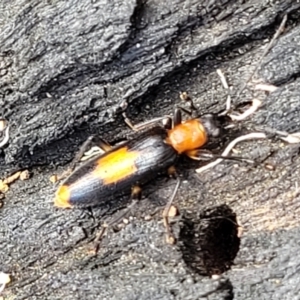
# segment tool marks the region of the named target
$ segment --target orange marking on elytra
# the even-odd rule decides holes
[[[109,184],[117,182],[133,174],[138,170],[135,164],[136,159],[141,155],[138,151],[128,151],[127,147],[123,147],[112,152],[97,160],[97,166],[93,172],[93,175],[102,180],[104,184]]]

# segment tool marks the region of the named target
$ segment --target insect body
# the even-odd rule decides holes
[[[138,134],[134,139],[130,140],[125,143],[110,149],[103,154],[96,157],[88,161],[67,178],[59,188],[56,193],[55,202],[56,206],[65,208],[75,206],[92,206],[101,204],[111,200],[114,197],[123,194],[128,194],[133,187],[142,185],[146,183],[175,164],[177,159],[180,154],[185,154],[193,158],[197,159],[198,155],[195,151],[202,147],[208,140],[210,136],[217,136],[220,132],[218,124],[212,115],[208,115],[204,116],[200,119],[194,119],[181,122],[181,114],[177,110],[174,115],[173,124],[173,128],[169,129],[157,126]]]

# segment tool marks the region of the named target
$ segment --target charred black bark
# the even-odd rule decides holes
[[[300,7],[296,0],[266,1],[130,1],[2,1],[0,9],[0,117],[5,117],[10,123],[10,141],[0,152],[1,177],[20,169],[29,168],[32,174],[30,180],[14,182],[7,194],[0,212],[0,271],[12,274],[12,283],[4,290],[5,296],[20,299],[190,299],[291,299],[299,294],[298,262],[299,250],[299,204],[298,177],[300,160],[297,145],[284,145],[277,140],[248,143],[240,147],[241,154],[260,160],[270,156],[267,161],[277,166],[275,171],[267,170],[261,166],[253,168],[228,162],[194,180],[192,168],[186,169],[187,183],[183,184],[176,203],[181,213],[196,226],[199,220],[194,217],[212,207],[226,204],[237,217],[238,223],[243,227],[240,248],[233,266],[216,281],[201,275],[186,264],[178,222],[173,225],[179,244],[172,247],[164,243],[164,231],[159,215],[149,223],[142,217],[155,209],[149,198],[167,199],[172,192],[172,185],[163,181],[156,183],[145,193],[146,199],[132,212],[137,218],[122,230],[108,235],[104,240],[98,256],[91,256],[88,251],[106,212],[106,209],[63,211],[52,208],[52,200],[55,188],[49,181],[50,174],[59,172],[73,156],[88,135],[98,133],[112,144],[129,134],[120,114],[125,102],[129,103],[128,114],[135,123],[170,113],[179,102],[179,91],[188,91],[195,101],[196,107],[204,113],[221,111],[225,106],[226,94],[215,71],[220,67],[233,89],[232,96],[234,104],[257,97],[265,104],[244,126],[237,134],[266,126],[293,132],[300,132],[300,92],[299,83]],[[235,96],[252,71],[286,13],[288,18],[285,30],[264,59],[255,77],[239,97]],[[277,86],[278,90],[268,93],[254,90],[256,83],[254,79]]]

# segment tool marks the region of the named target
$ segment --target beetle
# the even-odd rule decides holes
[[[128,193],[134,186],[143,185],[155,177],[159,174],[164,172],[174,165],[181,154],[185,154],[192,158],[196,159],[196,151],[207,142],[210,137],[217,137],[220,131],[212,115],[206,115],[198,119],[193,119],[182,122],[174,122],[174,127],[168,130],[159,126],[153,127],[136,135],[133,139],[115,147],[101,147],[105,152],[86,162],[68,177],[57,190],[55,200],[55,206],[67,208],[74,206],[92,206],[100,204],[105,201],[109,197]],[[176,116],[179,115],[177,111]]]
[[[132,125],[129,119],[124,115],[126,123],[134,130],[138,131],[134,138],[114,147],[100,139],[99,146],[104,152],[87,161],[62,182],[56,193],[54,201],[55,206],[63,208],[95,206],[106,203],[121,195],[130,194],[133,199],[138,199],[143,185],[155,178],[158,174],[167,173],[177,175],[174,167],[180,155],[186,155],[192,159],[197,160],[218,157],[223,157],[203,151],[202,147],[211,139],[221,135],[225,119],[219,115],[208,114],[182,121],[182,109],[176,109],[173,116],[166,116],[154,119],[138,125]],[[167,235],[171,237],[171,232],[167,218],[169,209],[179,187],[180,179],[179,179],[176,188],[163,213],[164,223],[167,230]],[[163,119],[168,120],[164,126],[154,124]],[[236,159],[232,157],[225,158]]]
[[[140,187],[156,177],[159,174],[167,173],[174,174],[175,170],[173,167],[176,163],[180,155],[186,155],[193,159],[200,159],[202,155],[201,148],[207,143],[210,138],[219,136],[221,132],[221,127],[220,120],[215,116],[211,114],[204,115],[199,118],[192,118],[182,122],[182,116],[181,109],[176,109],[173,117],[169,116],[159,118],[137,125],[132,125],[128,118],[125,117],[125,122],[133,129],[138,131],[134,138],[114,147],[102,140],[100,140],[99,146],[104,152],[87,161],[62,182],[56,193],[54,201],[54,206],[63,208],[95,206],[112,201],[116,197],[131,193],[132,198],[140,198]],[[164,126],[152,124],[163,118],[168,121]],[[207,157],[207,152],[203,154]]]

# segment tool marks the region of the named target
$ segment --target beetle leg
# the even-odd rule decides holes
[[[174,110],[174,116],[166,115],[162,117],[158,117],[148,121],[134,125],[131,121],[127,116],[125,112],[122,113],[122,115],[126,124],[134,131],[139,131],[145,129],[153,124],[163,121],[164,125],[163,123],[165,129],[170,129],[175,126],[181,124],[182,120],[182,111],[190,115],[192,114],[192,110],[196,110],[196,109],[190,97],[186,98],[186,99],[181,96],[179,97],[184,100],[190,102],[191,107],[191,111],[183,107],[180,106]],[[180,94],[181,95],[188,95],[185,92]]]
[[[148,121],[134,125],[131,121],[127,116],[125,112],[122,115],[124,118],[125,123],[134,131],[139,131],[147,128],[154,124],[164,120],[167,119],[171,119],[172,121],[172,116],[168,115],[162,117],[158,117]]]
[[[192,115],[193,111],[197,111],[197,109],[194,104],[191,98],[188,94],[187,92],[180,92],[180,97],[182,101],[188,102],[189,106],[189,108],[178,105],[177,108],[184,112],[190,116]],[[182,122],[180,122],[176,124],[180,124]],[[174,115],[175,117],[175,114]]]
[[[100,138],[96,136],[92,135],[83,143],[78,152],[75,156],[70,165],[70,167],[68,171],[71,172],[75,169],[76,165],[81,159],[84,155],[84,154],[94,141],[96,140],[96,144],[97,143],[99,148],[105,152],[109,151],[111,148],[111,146],[106,142]]]
[[[131,121],[126,115],[127,114],[123,113],[124,120],[127,125],[134,131],[138,131],[143,130],[153,125],[154,124],[162,121],[164,129],[170,129],[172,128],[174,123],[177,125],[177,121],[174,122],[174,120],[179,120],[178,123],[179,125],[181,122],[181,111],[178,109],[176,109],[175,112],[174,116],[168,115],[166,115],[162,117],[158,117],[145,122],[144,122],[134,125]],[[180,113],[180,117],[179,115]]]
[[[137,203],[140,200],[141,196],[141,188],[138,186],[133,186],[130,199],[132,202],[130,205],[114,218],[108,222],[104,222],[101,229],[94,242],[94,252],[97,253],[99,249],[100,243],[105,233],[109,227],[111,227],[117,223],[126,216],[129,212]]]
[[[99,137],[94,135],[92,135],[83,143],[78,152],[72,161],[70,167],[70,168],[72,172],[75,168],[77,163],[79,162],[90,147],[92,143],[94,143],[104,152],[111,150],[112,146]]]
[[[164,226],[166,229],[166,237],[167,243],[172,244],[176,243],[175,242],[175,239],[169,222],[170,212],[172,205],[173,202],[176,196],[181,183],[181,181],[179,177],[177,177],[177,183],[175,187],[172,195],[166,205],[163,211],[163,220]]]
[[[112,148],[112,146],[107,142],[101,138],[97,136],[94,136],[94,139],[93,139],[95,143],[99,148],[105,152],[107,152],[111,150]]]
[[[167,118],[163,120],[163,125],[164,129],[169,130],[173,128],[173,119],[171,118]]]
[[[190,104],[190,109],[188,109],[184,107],[179,106],[175,109],[174,114],[173,116],[167,115],[166,115],[162,117],[158,117],[148,121],[134,125],[128,117],[127,118],[126,112],[123,112],[122,115],[126,124],[134,131],[139,131],[145,129],[153,124],[163,121],[164,123],[164,128],[166,129],[170,129],[175,126],[181,124],[182,120],[182,111],[190,115],[191,115],[193,110],[197,110],[193,103],[192,99],[189,96],[186,92],[182,92],[181,94],[180,92],[180,98]]]
[[[184,107],[180,105],[177,105],[177,109],[179,109],[188,115],[191,116],[193,111],[190,109]]]
[[[173,127],[182,123],[182,112],[181,114],[182,109],[181,106],[180,108],[176,108],[174,112],[173,121]]]
[[[180,96],[181,100],[182,100],[189,103],[190,107],[190,112],[186,112],[189,114],[191,114],[193,110],[197,110],[197,109],[194,104],[191,98],[188,94],[187,92],[180,92]]]
[[[74,170],[77,164],[82,158],[87,150],[95,140],[99,148],[105,152],[109,151],[111,149],[111,145],[110,145],[105,141],[99,137],[92,135],[93,136],[89,136],[87,140],[83,143],[78,152],[73,159],[68,169],[60,175],[54,175],[51,180],[51,181],[56,182],[61,180],[70,175]]]
[[[111,150],[112,148],[112,146],[104,140],[97,136],[91,136],[89,141],[86,141],[87,144],[85,146],[83,143],[82,147],[81,151],[80,149],[77,159],[77,163],[80,160],[87,160],[96,155],[100,153],[107,152]],[[98,146],[96,146],[91,148],[90,150],[86,151],[90,146],[90,145],[92,142]]]

